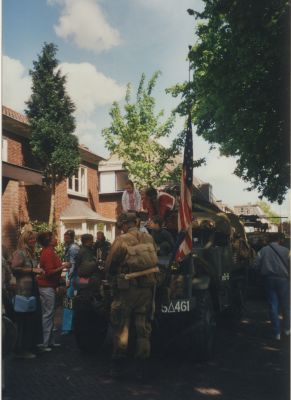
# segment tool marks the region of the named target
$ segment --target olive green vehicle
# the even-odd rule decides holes
[[[236,215],[223,213],[219,208],[200,197],[194,195],[192,204],[193,216],[192,230],[193,242],[193,251],[182,263],[169,263],[169,258],[160,259],[158,282],[153,298],[153,308],[151,317],[153,322],[153,351],[164,349],[169,352],[175,347],[184,347],[184,351],[196,360],[205,360],[211,358],[214,347],[217,316],[223,312],[228,313],[238,320],[242,316],[244,307],[244,295],[246,287],[248,268],[253,254],[248,244],[243,225]],[[109,327],[110,289],[105,287],[107,294],[103,299],[92,296],[86,296],[78,295],[75,300],[75,333],[78,346],[83,350],[91,351],[100,349],[110,338],[106,325]]]
[[[243,225],[236,215],[224,213],[214,205],[202,199],[193,199],[193,221],[192,226],[193,248],[192,254],[180,264],[174,263],[166,269],[161,268],[166,276],[157,290],[156,315],[154,323],[153,340],[160,348],[161,344],[167,349],[174,347],[182,348],[196,360],[205,360],[212,357],[215,341],[216,319],[220,313],[227,313],[235,319],[240,319],[243,313],[248,271],[254,253],[248,244]],[[169,295],[169,299],[165,302],[165,280]]]

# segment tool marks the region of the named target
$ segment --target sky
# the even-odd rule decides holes
[[[113,102],[123,102],[127,83],[131,82],[135,91],[142,73],[149,79],[155,71],[161,70],[161,74],[153,94],[156,99],[157,110],[164,109],[166,118],[177,105],[180,99],[172,98],[170,94],[166,94],[165,89],[188,79],[188,63],[187,58],[188,46],[195,43],[195,19],[185,11],[189,8],[199,11],[203,9],[203,1],[197,0],[2,0],[2,104],[23,114],[25,107],[25,101],[29,98],[31,82],[29,71],[40,53],[44,43],[54,42],[58,47],[57,57],[63,74],[67,75],[67,91],[76,106],[75,114],[77,123],[76,133],[80,144],[84,144],[92,151],[104,157],[108,155],[101,133],[102,129],[110,126],[109,112]],[[194,158],[206,157],[207,164],[194,170],[195,176],[212,184],[215,197],[232,206],[247,203],[255,203],[259,200],[257,191],[245,191],[248,185],[233,174],[236,164],[233,158],[220,157],[218,150],[210,150],[210,146],[201,138],[194,134]],[[272,203],[272,209],[282,216],[289,216],[289,202],[285,201],[282,206]],[[173,137],[180,131],[185,121],[178,117],[171,137]]]

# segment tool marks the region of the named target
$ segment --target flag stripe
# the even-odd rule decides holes
[[[184,152],[183,167],[181,179],[180,204],[178,214],[178,226],[180,237],[184,237],[183,238],[176,253],[176,260],[181,261],[185,256],[191,252],[192,248],[192,198],[193,166],[193,143],[192,132],[191,117],[189,113]],[[185,232],[183,236],[180,235]]]

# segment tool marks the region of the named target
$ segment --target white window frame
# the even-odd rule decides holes
[[[84,197],[88,197],[87,173],[87,167],[80,165],[79,169],[78,170],[78,176],[74,175],[70,178],[67,179],[67,190],[68,194],[77,195],[75,196]],[[79,190],[75,190],[76,181],[78,178],[79,184]],[[69,183],[70,179],[72,179],[72,188],[69,187]],[[84,171],[83,180],[82,182],[82,170]]]
[[[64,220],[66,221],[61,220],[60,229],[61,227],[61,238],[63,238],[65,232],[69,229],[73,229],[75,231],[76,237],[75,235],[76,240],[80,245],[81,241],[81,237],[83,233],[88,233],[90,224],[93,228],[93,232],[91,231],[95,241],[96,239],[97,231],[102,230],[105,236],[110,242],[114,242],[116,232],[115,231],[115,224],[97,220],[93,221],[81,220],[77,220],[71,219],[73,220]],[[98,225],[103,224],[103,229],[99,229]]]

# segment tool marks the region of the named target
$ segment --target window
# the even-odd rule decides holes
[[[87,168],[83,166],[80,166],[77,174],[68,179],[68,192],[69,194],[73,194],[85,197],[87,197]]]
[[[116,191],[123,191],[125,188],[126,183],[128,179],[128,174],[127,172],[119,171],[117,172],[116,173]]]
[[[63,238],[64,233],[68,230],[74,230],[75,232],[75,240],[77,243],[81,243],[81,235],[84,233],[82,229],[82,223],[78,222],[67,222],[67,221],[62,224],[62,232],[61,237]]]
[[[2,138],[2,161],[6,161],[7,163],[8,159],[8,142],[7,138],[3,137]]]
[[[124,191],[125,185],[128,179],[128,173],[123,171],[116,171],[118,172],[112,171],[104,171],[100,172],[100,193],[112,193],[120,191]]]
[[[112,193],[116,191],[115,178],[115,172],[101,172],[100,175],[100,193]]]
[[[95,240],[96,232],[96,225],[98,224],[94,223],[87,222],[87,226],[86,233],[92,234],[94,237]]]
[[[103,231],[106,237],[109,241],[113,241],[115,237],[115,224],[111,223],[107,223],[100,221],[85,221],[87,220],[77,221],[61,221],[61,238],[64,234],[69,228],[75,231],[75,241],[81,245],[81,236],[86,233],[91,233],[96,241],[96,235],[97,231]]]

